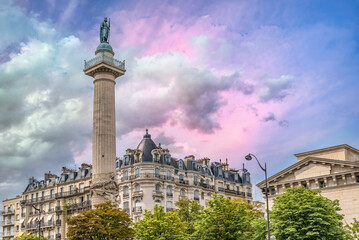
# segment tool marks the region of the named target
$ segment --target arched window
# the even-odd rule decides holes
[[[162,190],[161,189],[160,184],[156,184],[155,186],[155,190],[158,191]]]
[[[128,186],[124,186],[123,189],[123,195],[124,197],[129,195],[129,190]]]
[[[183,162],[184,161],[180,160],[179,159],[178,164],[179,169],[183,169]]]
[[[141,185],[137,184],[135,186],[135,191],[140,191],[140,186]]]
[[[171,178],[171,171],[169,170],[166,171],[166,176],[167,180],[171,180],[172,176]]]
[[[124,176],[124,180],[128,180],[128,171],[124,171],[123,176]]]
[[[182,182],[184,181],[184,177],[183,174],[180,174],[179,177],[179,181]]]
[[[140,176],[140,168],[136,168],[135,173],[135,178],[139,178]]]
[[[166,191],[166,195],[169,196],[173,196],[172,187],[173,186],[167,186]]]
[[[160,176],[160,170],[157,168],[156,167],[154,173],[156,178],[159,178]]]
[[[167,201],[166,204],[166,212],[171,212],[173,209],[172,202],[171,201]]]
[[[185,196],[186,194],[185,190],[183,189],[181,189],[180,192],[180,196]]]
[[[194,192],[194,200],[199,200],[199,192],[200,191],[196,190]]]

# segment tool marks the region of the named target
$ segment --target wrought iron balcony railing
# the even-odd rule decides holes
[[[86,69],[101,62],[103,62],[111,65],[122,70],[125,70],[125,60],[121,61],[120,61],[111,57],[106,56],[103,52],[102,55],[96,57],[88,61],[85,60],[84,67]]]

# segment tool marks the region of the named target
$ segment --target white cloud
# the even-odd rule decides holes
[[[265,102],[271,100],[281,100],[287,96],[288,92],[286,91],[290,86],[294,79],[294,77],[290,75],[283,75],[278,78],[274,78],[268,79],[266,83],[265,82],[265,87],[260,90],[259,92],[259,96],[260,100]]]

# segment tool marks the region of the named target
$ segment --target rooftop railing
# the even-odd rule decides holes
[[[106,56],[103,52],[102,55],[96,57],[88,61],[85,60],[84,64],[84,68],[86,69],[101,62],[104,62],[122,70],[125,70],[125,60],[121,61],[120,61],[111,57]]]

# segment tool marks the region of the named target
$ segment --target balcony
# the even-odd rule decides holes
[[[133,209],[133,213],[142,213],[142,207],[134,207]]]
[[[3,211],[2,214],[3,216],[8,215],[15,214],[15,210],[6,210],[8,211]]]
[[[236,190],[226,189],[225,188],[225,193],[234,194],[235,194],[236,196],[237,192]]]
[[[86,188],[76,189],[75,189],[71,191],[57,193],[55,194],[55,198],[60,198],[72,196],[82,194],[91,192],[90,191],[90,187],[84,187]]]
[[[194,200],[197,201],[199,201],[199,197],[198,196],[194,196]]]
[[[123,197],[125,198],[129,197],[129,193],[123,193]]]
[[[224,192],[224,188],[222,187],[218,187],[218,191],[220,192]]]
[[[187,180],[179,179],[181,180],[177,180],[176,183],[184,185],[189,185],[189,181]]]
[[[141,190],[139,191],[135,191],[132,193],[132,197],[143,197],[143,191]]]
[[[173,193],[171,192],[166,192],[166,196],[171,197],[173,197]]]
[[[55,236],[57,240],[61,240],[61,234],[59,233],[58,232]]]
[[[7,226],[14,225],[14,221],[4,221],[3,224],[3,226]]]
[[[69,211],[70,210],[75,210],[85,208],[91,207],[91,201],[86,201],[79,203],[75,203],[71,205],[67,206],[67,210]]]
[[[13,237],[14,235],[14,233],[12,232],[3,232],[2,235],[4,237]]]
[[[49,196],[44,196],[36,198],[31,199],[23,200],[20,201],[21,205],[34,203],[39,202],[46,201],[54,199],[54,195],[47,195]]]
[[[211,189],[214,190],[214,186],[209,184],[204,183],[200,183],[200,186],[207,189]]]
[[[168,208],[167,206],[166,211],[167,212],[171,212],[175,209],[171,208]]]
[[[102,54],[102,55],[96,57],[88,61],[85,61],[84,68],[85,69],[86,69],[99,63],[103,62],[111,65],[122,70],[125,70],[125,61],[120,61],[111,57],[105,56],[107,55]]]
[[[153,197],[157,197],[162,198],[164,197],[164,195],[162,191],[159,191],[153,190]]]

